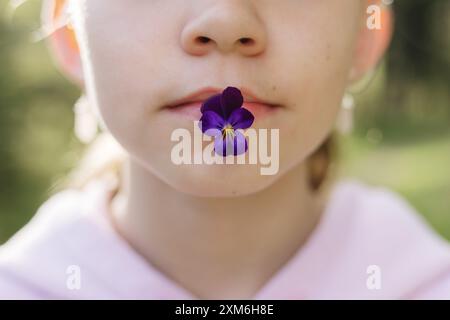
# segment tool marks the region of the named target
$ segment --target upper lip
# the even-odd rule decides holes
[[[224,91],[217,88],[211,87],[206,87],[197,90],[189,94],[182,98],[172,101],[165,107],[170,108],[174,108],[178,106],[194,103],[203,103],[207,99],[212,96],[218,94],[220,94]],[[257,103],[264,104],[270,106],[279,106],[273,103],[259,98],[248,89],[244,88],[240,89],[244,99],[244,103]]]

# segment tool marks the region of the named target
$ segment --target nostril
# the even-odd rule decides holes
[[[247,38],[242,38],[239,40],[241,44],[248,45],[250,45],[254,43],[254,40],[250,38],[249,38],[245,37]]]
[[[197,37],[196,41],[199,43],[207,43],[211,40],[207,37],[201,36],[199,37]]]

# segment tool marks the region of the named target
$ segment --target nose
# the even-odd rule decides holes
[[[181,35],[181,44],[184,50],[189,54],[199,56],[204,55],[216,50],[224,54],[235,52],[245,56],[255,56],[264,52],[266,45],[266,34],[264,26],[257,14],[254,7],[246,1],[238,0],[236,1],[222,1],[207,10],[202,10],[202,13],[187,23],[183,29]]]

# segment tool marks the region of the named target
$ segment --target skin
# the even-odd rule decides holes
[[[300,248],[317,224],[323,210],[322,199],[308,188],[305,159],[319,146],[334,127],[343,94],[348,86],[376,65],[390,41],[390,15],[385,8],[382,31],[369,31],[365,26],[365,10],[371,1],[349,0],[305,1],[291,0],[217,1],[207,0],[161,0],[132,2],[123,0],[79,0],[73,2],[72,29],[61,29],[52,36],[52,47],[60,67],[85,90],[92,104],[98,109],[107,128],[128,153],[123,187],[111,206],[113,224],[126,241],[154,266],[175,282],[199,298],[251,298]],[[204,86],[223,88],[230,86],[250,88],[260,98],[282,106],[274,115],[256,119],[253,128],[280,128],[280,169],[277,175],[261,176],[258,165],[215,166],[202,165],[176,166],[169,160],[173,144],[170,140],[171,132],[178,128],[192,129],[192,120],[163,111],[161,107]],[[205,45],[195,41],[199,35],[212,40]],[[253,40],[248,46],[238,42],[243,36]],[[77,45],[73,45],[72,31],[76,35]]]

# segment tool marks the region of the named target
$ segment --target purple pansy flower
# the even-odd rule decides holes
[[[254,118],[253,114],[248,110],[242,107],[243,101],[243,97],[240,90],[234,87],[227,87],[221,94],[217,94],[209,98],[203,103],[201,108],[202,116],[200,119],[200,128],[204,134],[214,137],[214,141],[215,151],[218,155],[225,156],[232,154],[236,156],[245,153],[248,149],[248,145],[245,136],[237,129],[247,129],[253,124]]]

